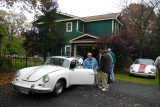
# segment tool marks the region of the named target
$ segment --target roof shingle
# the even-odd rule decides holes
[[[92,16],[84,17],[80,17],[86,21],[98,20],[109,19],[113,19],[117,18],[120,14],[121,13],[112,13],[108,14],[98,15]]]

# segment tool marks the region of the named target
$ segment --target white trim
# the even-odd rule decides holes
[[[66,22],[66,32],[72,32],[72,23],[73,22]],[[68,24],[70,23],[71,25],[71,29],[69,31],[68,28]]]
[[[66,48],[69,47],[70,47],[70,55],[68,56],[71,56],[71,45],[66,45],[65,48],[65,56],[66,54]]]
[[[57,20],[54,22],[58,22],[69,21],[78,20],[82,20],[84,22],[92,22],[97,21],[110,20],[115,20],[122,26],[124,25],[116,18],[111,18],[103,19],[91,20],[87,21],[81,18],[73,18],[69,19]]]
[[[84,31],[84,21],[83,23],[83,33]]]
[[[69,17],[73,17],[74,18],[79,16],[75,16],[70,14],[65,13],[58,11],[60,12],[57,11],[58,14],[64,15]]]
[[[82,35],[70,40],[69,42],[71,43],[75,40],[76,40],[85,36],[88,36],[93,38],[98,39],[98,37],[88,34],[84,34]]]
[[[99,19],[86,21],[84,22],[90,22],[99,21],[108,20],[117,19],[115,18],[106,18],[104,19]]]
[[[124,25],[116,18],[116,21],[122,26]]]
[[[76,31],[78,31],[78,30],[79,26],[78,28],[79,24],[78,19],[77,21],[77,26]]]
[[[114,20],[112,20],[112,36],[114,32]]]
[[[74,46],[74,57],[76,57],[76,54],[77,50],[76,52],[77,48],[75,44]]]
[[[73,43],[95,43],[95,41],[72,41],[74,42],[70,42]]]
[[[71,18],[69,19],[57,20],[54,22],[60,22],[67,21],[80,20],[82,19],[76,18]],[[84,21],[83,19],[82,21]]]

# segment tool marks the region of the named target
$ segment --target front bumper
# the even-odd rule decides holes
[[[130,74],[133,75],[141,76],[148,77],[156,77],[156,74],[154,73],[142,73],[134,72],[130,71]]]
[[[12,81],[13,87],[18,91],[25,94],[34,93],[47,93],[52,92],[52,89],[50,88],[45,88],[45,84],[41,84],[41,86],[37,86],[37,84],[35,83],[22,84],[14,81]]]

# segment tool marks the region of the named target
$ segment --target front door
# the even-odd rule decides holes
[[[92,46],[77,46],[76,50],[76,54],[85,58],[87,57],[87,53],[90,52],[92,52]]]

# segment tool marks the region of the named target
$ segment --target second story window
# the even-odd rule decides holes
[[[72,32],[72,22],[67,22],[66,25],[66,32]]]

